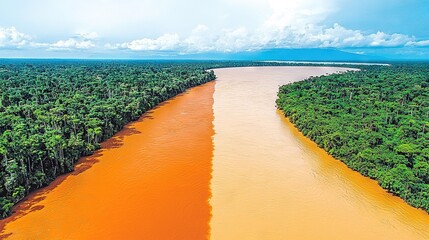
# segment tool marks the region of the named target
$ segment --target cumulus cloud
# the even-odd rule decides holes
[[[429,40],[424,40],[422,41],[411,41],[406,44],[406,46],[424,47],[429,47]]]
[[[202,24],[198,24],[192,31],[190,35],[185,39],[184,39],[182,44],[186,47],[183,47],[189,51],[201,52],[210,51],[214,50],[213,49],[213,45],[210,44],[215,40],[216,36],[211,33],[209,28],[206,25]]]
[[[108,43],[104,45],[104,49],[139,51],[175,51],[183,53],[204,52],[216,51],[225,52],[244,51],[268,48],[348,48],[375,47],[429,47],[429,40],[416,41],[414,37],[402,34],[388,34],[381,31],[367,34],[360,30],[348,29],[336,23],[330,27],[309,22],[301,22],[299,28],[288,20],[275,26],[268,24],[271,20],[269,19],[256,29],[242,27],[231,29],[222,29],[218,32],[203,24],[197,25],[187,37],[182,38],[177,34],[164,34],[156,38],[144,38],[121,43]],[[97,46],[99,35],[95,32],[81,32],[68,39],[60,40],[50,43],[34,41],[32,37],[19,31],[14,27],[0,29],[0,48],[43,48],[50,51],[61,51],[86,50],[103,46]]]
[[[31,37],[25,34],[20,32],[14,27],[6,28],[0,27],[0,48],[21,48],[27,45],[28,45],[31,40]]]
[[[61,40],[51,44],[48,44],[49,47],[48,50],[66,50],[83,49],[87,49],[95,47],[95,45],[92,41],[84,39],[70,38],[66,40]]]
[[[393,47],[406,45],[409,42],[414,40],[414,38],[406,35],[400,34],[392,34],[390,35],[380,31],[376,33],[369,35],[369,37],[371,41],[368,46],[372,46],[379,47],[379,46],[386,47]]]
[[[79,32],[78,34],[77,32],[77,37],[85,40],[94,40],[98,38],[98,33],[94,32]]]
[[[74,37],[70,38],[66,40],[59,40],[55,42],[51,43],[41,42],[35,41],[31,36],[18,31],[15,27],[3,28],[5,27],[0,27],[0,48],[19,49],[26,49],[39,48],[50,50],[64,50],[83,49],[87,49],[92,48],[96,46],[93,41],[98,37],[98,34],[94,32],[86,33],[79,33]]]
[[[310,23],[303,25],[300,29],[293,26],[286,25],[281,28],[272,29],[265,26],[252,30],[242,27],[234,29],[223,29],[220,33],[215,34],[206,25],[199,25],[192,31],[190,35],[182,40],[177,34],[166,34],[154,39],[146,38],[108,46],[113,49],[126,49],[134,51],[173,50],[181,52],[199,52],[218,51],[225,52],[244,51],[268,48],[337,48],[370,47],[390,47],[413,46],[426,46],[429,42],[425,41],[416,42],[414,37],[401,34],[389,34],[382,32],[367,34],[359,30],[355,30],[347,29],[339,24],[335,24],[331,27],[326,27],[322,25],[315,25]]]
[[[181,41],[178,34],[165,34],[155,39],[145,38],[132,41],[114,45],[108,44],[106,46],[107,48],[116,49],[127,49],[135,51],[160,51],[173,50],[177,50]]]
[[[40,46],[47,46],[47,50],[52,51],[62,51],[81,50],[90,49],[96,47],[96,44],[93,42],[98,39],[99,35],[95,32],[78,32],[74,37],[66,39],[67,40],[60,40],[53,43],[44,43]]]
[[[415,38],[401,34],[387,34],[383,32],[379,32],[371,34],[366,34],[359,30],[355,30],[347,29],[337,23],[329,28],[310,26],[306,34],[301,36],[303,41],[306,43],[305,46],[312,47],[332,47],[336,48],[355,47],[391,47],[404,46]]]

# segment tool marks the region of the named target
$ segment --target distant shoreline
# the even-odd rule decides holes
[[[387,66],[391,66],[391,64],[383,63],[366,63],[348,62],[326,62],[308,61],[259,61],[257,62],[276,63],[287,63],[306,64],[311,64],[330,65],[363,65],[367,66],[368,65]]]

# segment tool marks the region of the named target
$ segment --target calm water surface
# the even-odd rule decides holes
[[[232,68],[215,70],[218,80],[190,90],[151,111],[103,144],[103,148],[94,155],[81,160],[74,173],[60,177],[50,186],[34,193],[19,205],[11,218],[0,221],[0,238],[17,239],[213,239],[220,240],[259,239],[429,239],[429,216],[424,212],[411,207],[398,198],[392,196],[379,187],[376,182],[363,177],[328,155],[296,130],[275,107],[276,93],[280,85],[313,76],[347,70],[340,68],[316,67],[260,67],[256,68]]]
[[[128,125],[125,129],[103,144],[102,149],[93,156],[81,160],[76,172],[60,178],[49,187],[32,195],[17,208],[17,213],[5,221],[0,222],[1,237],[11,239],[53,240],[74,239],[115,239],[119,240],[138,239],[206,239],[209,232],[209,223],[211,209],[209,205],[213,147],[212,139],[213,133],[213,96],[215,81],[202,86],[194,88],[167,102],[146,114],[138,121]]]
[[[276,92],[279,86],[289,82],[298,81],[309,76],[314,76],[348,69],[334,68],[296,67],[262,67],[260,68],[240,68],[220,69],[215,71],[218,78],[214,95],[214,123],[215,133],[214,140],[213,177],[211,181],[212,197],[210,202],[212,207],[211,238],[216,240],[243,239],[371,239],[429,239],[429,217],[425,212],[413,208],[382,190],[376,182],[363,177],[328,155],[309,140],[303,137],[283,116],[275,107]]]

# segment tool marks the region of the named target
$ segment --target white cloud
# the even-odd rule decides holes
[[[82,39],[89,40],[94,40],[98,38],[98,33],[94,32],[81,32],[77,34],[78,37]]]
[[[104,49],[124,49],[134,51],[176,51],[184,53],[216,51],[226,52],[243,51],[267,48],[306,48],[331,47],[335,48],[384,47],[422,47],[429,46],[429,40],[416,41],[414,37],[401,34],[389,34],[381,32],[366,34],[359,30],[348,29],[336,23],[331,27],[327,27],[320,24],[306,23],[299,28],[290,24],[285,24],[273,26],[264,24],[254,30],[243,27],[232,29],[223,29],[217,33],[204,24],[197,25],[186,38],[182,38],[177,34],[164,34],[156,38],[145,38],[114,44],[108,43],[104,45]],[[86,50],[98,47],[103,47],[97,45],[100,36],[95,32],[81,32],[70,38],[50,43],[33,41],[30,36],[20,32],[14,27],[0,29],[0,47],[7,48],[42,48],[52,51]]]
[[[411,41],[406,44],[406,46],[424,47],[428,47],[429,45],[429,40],[425,40],[421,41]]]
[[[249,33],[246,28],[242,27],[241,28],[233,29],[227,29],[223,30],[223,31],[219,38],[217,38],[213,45],[215,46],[215,50],[220,51],[229,52],[233,52],[239,50],[248,50],[245,48],[251,48],[252,44],[252,42],[250,38],[251,37]]]
[[[81,39],[72,38],[65,40],[61,40],[51,44],[48,44],[49,47],[48,50],[55,50],[53,51],[60,50],[64,50],[83,49],[88,49],[93,48],[96,46],[95,45],[92,41],[84,39]]]
[[[17,48],[24,49],[39,48],[43,48],[49,50],[62,50],[85,49],[93,48],[96,46],[93,42],[98,36],[98,34],[94,32],[86,33],[78,33],[76,37],[70,38],[66,40],[60,40],[53,43],[40,42],[34,41],[32,37],[26,34],[19,32],[15,27],[11,27],[7,28],[0,27],[0,48]]]
[[[196,52],[219,51],[226,52],[243,51],[267,48],[340,48],[367,47],[390,47],[413,46],[425,46],[429,45],[429,41],[414,42],[414,37],[401,34],[389,34],[382,32],[367,34],[359,30],[355,30],[347,29],[337,23],[330,27],[308,23],[299,28],[287,25],[276,29],[266,27],[265,25],[257,29],[251,30],[244,27],[233,29],[223,29],[220,33],[216,33],[204,25],[199,25],[192,31],[190,35],[182,40],[178,34],[165,34],[155,39],[146,38],[113,45],[109,44],[105,47],[112,49],[126,49],[135,51],[174,50],[181,52]]]
[[[185,39],[184,39],[182,44],[186,47],[183,47],[189,51],[201,52],[210,51],[214,50],[213,45],[211,44],[214,40],[216,36],[213,35],[210,30],[207,26],[203,24],[200,24],[194,28],[189,36]]]
[[[310,43],[310,47],[334,47],[338,48],[351,47],[392,47],[403,46],[415,38],[405,35],[401,34],[387,34],[383,32],[378,32],[374,34],[366,34],[359,30],[353,30],[347,29],[342,26],[338,24],[334,24],[334,26],[330,28],[321,28],[313,32],[309,30],[309,38],[313,40],[313,46]]]
[[[379,47],[379,46],[386,47],[393,47],[406,45],[409,42],[414,40],[414,38],[406,35],[400,34],[392,34],[390,35],[380,31],[374,34],[370,34],[369,37],[371,41],[368,46],[372,46]]]
[[[97,46],[94,42],[99,38],[98,33],[94,32],[78,32],[74,37],[66,39],[67,40],[60,40],[53,43],[46,43],[38,44],[42,47],[47,47],[47,50],[54,51],[61,51],[82,50],[94,48]]]
[[[31,37],[25,34],[20,32],[14,27],[6,28],[0,27],[0,48],[19,48],[23,47],[28,44],[31,39]]]
[[[308,24],[317,24],[325,20],[328,15],[336,10],[334,6],[335,0],[326,0],[322,1],[318,0],[293,1],[277,0],[267,0],[268,3],[271,9],[271,14],[264,23],[264,28],[270,28],[276,30],[281,30],[287,27],[296,30],[302,29],[304,27]]]
[[[165,34],[155,39],[147,38],[146,38],[130,41],[132,42],[126,42],[121,44],[117,44],[112,48],[127,49],[135,51],[158,51],[173,50],[177,50],[180,44],[180,39],[179,35],[175,34]],[[111,46],[113,45],[107,45],[107,47]]]

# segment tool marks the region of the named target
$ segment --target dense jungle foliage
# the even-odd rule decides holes
[[[36,61],[4,60],[0,65],[0,217],[6,217],[10,212],[12,206],[32,190],[47,185],[59,175],[73,170],[74,165],[80,157],[93,153],[99,147],[99,143],[121,130],[125,124],[137,119],[146,111],[189,88],[215,79],[214,71],[205,71],[203,64],[195,63],[131,62],[69,61]]]
[[[281,87],[278,94],[277,105],[302,133],[310,138],[336,158],[341,160],[353,169],[365,175],[377,180],[382,187],[406,200],[409,204],[429,211],[429,64],[406,64],[387,67],[380,66],[360,67],[361,71],[350,72],[326,76],[312,77],[304,81],[290,84]]]

